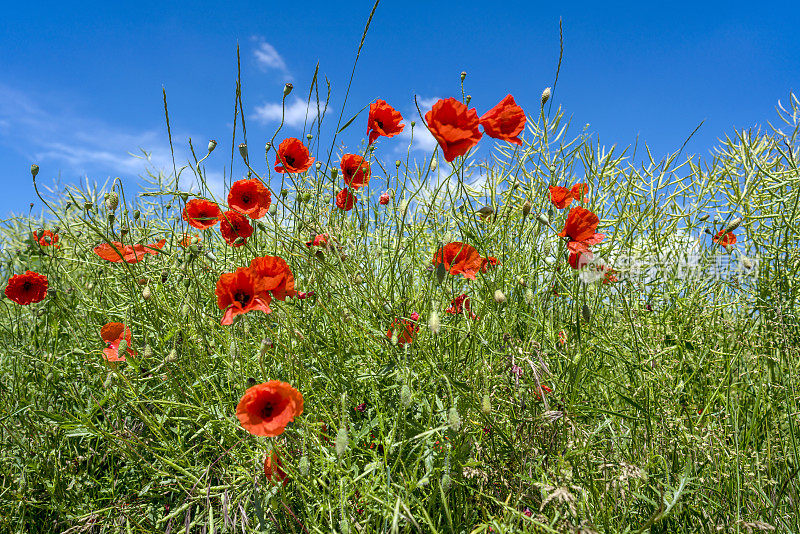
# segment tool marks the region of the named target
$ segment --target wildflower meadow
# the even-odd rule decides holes
[[[800,532],[800,396],[793,381],[800,367],[798,310],[800,258],[800,100],[793,95],[779,105],[773,125],[728,133],[708,158],[676,151],[656,160],[645,147],[607,148],[568,120],[569,103],[556,107],[543,78],[541,102],[523,109],[512,96],[484,103],[469,98],[470,76],[454,72],[452,94],[406,117],[377,93],[371,102],[355,102],[330,135],[321,135],[326,103],[316,75],[310,89],[285,85],[283,100],[296,91],[318,112],[297,138],[278,127],[270,139],[245,138],[240,98],[231,139],[191,141],[192,158],[144,176],[144,186],[118,179],[48,191],[40,185],[54,170],[32,164],[31,176],[44,213],[5,219],[0,230],[4,295],[0,324],[0,529],[4,532],[287,532]],[[425,131],[438,143],[425,157],[397,157],[396,147]],[[229,169],[222,192],[208,185],[208,171]],[[358,132],[360,143],[344,147],[337,135]]]

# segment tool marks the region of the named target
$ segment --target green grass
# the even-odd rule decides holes
[[[490,162],[458,158],[449,173],[439,153],[395,162],[390,147],[402,141],[381,139],[376,150],[350,149],[371,159],[373,178],[354,211],[340,212],[331,200],[341,186],[318,135],[307,143],[322,165],[301,176],[271,176],[274,148],[265,162],[251,147],[249,165],[272,186],[276,210],[258,222],[247,246],[226,246],[216,228],[202,233],[203,245],[182,249],[182,206],[194,194],[209,196],[204,170],[227,166],[223,150],[178,166],[180,175],[194,174],[200,190],[181,191],[175,175],[151,174],[144,192],[130,199],[118,180],[119,208],[107,209],[102,191],[71,187],[47,197],[46,218],[14,217],[2,226],[2,269],[5,277],[30,269],[48,275],[50,291],[44,302],[23,307],[4,298],[0,308],[0,530],[11,532],[549,532],[800,531],[798,431],[798,287],[800,220],[799,101],[792,95],[780,129],[739,132],[724,140],[710,160],[677,153],[655,162],[646,151],[605,149],[588,133],[571,134],[562,110],[529,110],[523,145],[495,144]],[[223,327],[213,290],[219,276],[268,253],[286,259],[301,290],[316,292],[315,298],[272,301],[273,314],[250,313]],[[619,270],[617,283],[585,285],[566,263],[564,242],[556,238],[567,212],[551,208],[547,185],[589,184],[589,208],[600,216],[606,240],[594,249]],[[305,412],[278,438],[260,438],[243,431],[234,412],[247,385],[273,379],[292,383],[305,397]],[[463,241],[500,262],[473,281],[436,272],[431,261],[440,243]],[[163,253],[136,264],[110,264],[92,253],[93,246],[117,239],[124,228],[131,243],[168,239]],[[699,271],[708,275],[719,258],[756,261],[740,276],[681,278],[676,253],[686,249],[685,234],[703,238],[696,250]],[[129,324],[139,356],[114,367],[106,365],[98,330],[110,320]],[[420,331],[410,345],[394,345],[386,332],[393,319],[420,313]],[[277,447],[290,480],[284,487],[268,484],[262,460]],[[743,219],[730,253],[712,242],[710,237],[736,217]],[[467,292],[479,321],[444,313],[453,297]],[[40,248],[29,236],[39,227],[59,230],[61,249]],[[627,254],[661,266],[648,277],[620,264]],[[341,246],[316,252],[304,243],[325,231]],[[376,196],[388,188],[394,193],[389,206],[378,205]],[[435,311],[441,324],[438,335],[427,323]],[[475,213],[485,205],[494,210],[486,219]],[[540,399],[538,383],[554,390]],[[553,228],[536,219],[545,214]],[[364,113],[352,123],[362,128]]]

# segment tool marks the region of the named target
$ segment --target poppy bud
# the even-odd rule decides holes
[[[130,231],[128,227],[124,227],[120,229],[120,233],[121,237],[125,237],[129,232]]]
[[[537,217],[539,223],[546,226],[549,225],[549,221],[546,215],[542,214],[537,215]]]
[[[752,260],[746,256],[742,256],[741,261],[744,267],[748,269],[752,269],[754,265]]]
[[[411,121],[410,124],[412,128],[414,128],[416,124],[416,121]]]
[[[109,225],[113,225],[115,221],[115,214],[113,213],[109,213],[107,217],[107,218]]]
[[[335,440],[335,448],[338,456],[341,456],[347,451],[349,443],[349,438],[347,430],[344,425],[339,428]]]
[[[137,208],[137,210],[134,210],[133,214],[133,218],[134,220],[138,220],[140,217],[140,212]]]
[[[147,287],[146,285],[142,292],[142,296],[144,300],[148,300],[151,298],[152,294],[149,284]]]
[[[723,231],[724,233],[731,232],[739,227],[742,222],[743,219],[741,217],[737,217],[730,222]]]
[[[469,105],[470,102],[472,97],[471,95],[466,95],[465,100],[465,104],[468,105]]]
[[[393,329],[391,338],[390,340],[392,344],[396,346],[398,343],[398,333],[395,329],[394,331]]]
[[[436,159],[433,159],[431,163],[430,168],[431,172],[435,172],[436,171],[438,167],[438,163]]]
[[[288,96],[291,93],[293,89],[293,85],[290,83],[286,83],[284,87],[283,92],[284,97]]]
[[[448,413],[448,422],[452,430],[456,432],[460,430],[462,422],[461,418],[456,407],[457,406],[452,406]]]
[[[148,343],[143,350],[143,355],[145,358],[149,358],[153,356],[153,350],[152,348]]]
[[[309,192],[305,192],[302,194],[302,198],[303,202],[307,202],[310,201],[311,197],[311,193]]]
[[[166,204],[164,208],[166,209],[164,210],[170,210],[172,206],[171,204]]]
[[[444,263],[440,263],[437,265],[436,272],[437,280],[440,285],[443,281],[447,272],[447,270]]]
[[[35,179],[38,174],[39,170],[39,166],[35,164],[32,164],[31,167],[31,174],[34,179]]]
[[[247,146],[246,143],[240,143],[238,149],[239,147],[239,152],[242,158],[246,161],[248,156]]]
[[[277,213],[277,204],[271,204],[269,209],[268,210],[269,215],[273,216],[274,217]]]
[[[166,362],[173,362],[177,360],[177,350],[174,348],[172,348],[165,359]]]
[[[107,210],[113,212],[117,209],[119,202],[119,198],[117,192],[109,192],[111,193],[106,193],[105,198],[105,203]]]
[[[496,289],[494,293],[494,300],[499,304],[506,303],[507,299],[503,292],[499,289]]]
[[[301,475],[305,477],[308,476],[310,469],[309,460],[307,455],[303,455],[299,461],[298,466],[299,471]]]
[[[591,312],[589,306],[583,303],[581,311],[583,320],[588,323],[591,319]]]
[[[702,222],[707,220],[709,217],[709,215],[707,214],[702,214],[698,219],[698,221]]]
[[[233,246],[240,246],[245,243],[245,238],[244,238],[240,236],[236,238],[233,243]]]
[[[460,78],[462,82],[464,81],[467,75],[466,71],[462,71],[460,75]]]
[[[544,106],[551,96],[551,89],[552,88],[549,87],[545,88],[541,95],[541,105]]]
[[[434,335],[439,334],[441,325],[439,316],[437,311],[433,310],[429,317],[428,324],[429,328]]]
[[[491,400],[489,395],[488,394],[484,394],[482,398],[481,405],[481,412],[486,415],[489,415],[491,412]]]
[[[334,167],[332,168],[331,169],[331,176],[334,180],[335,179],[338,177],[338,168]]]
[[[124,355],[126,352],[128,348],[128,344],[126,340],[122,339],[119,344],[118,347],[118,354],[120,354]]]
[[[490,206],[482,206],[477,212],[480,216],[485,217],[491,215],[494,211],[492,207]]]
[[[441,488],[444,493],[448,493],[452,485],[452,481],[450,476],[449,473],[445,473],[442,477],[441,482]]]
[[[532,206],[531,202],[528,200],[526,200],[522,208],[523,217],[527,217],[531,210]]]
[[[310,133],[306,135],[307,140],[311,141],[313,138],[313,134]]]
[[[217,145],[217,141],[212,139],[208,143],[208,153],[210,154],[215,149]]]
[[[90,201],[86,201],[84,204],[84,209],[89,210],[93,207],[93,203]]]
[[[395,164],[398,169],[401,165],[402,164],[401,160],[397,159],[399,160],[396,160]]]
[[[65,209],[66,211],[70,210],[72,206],[72,202],[67,202],[66,206],[65,204]]]
[[[412,395],[410,389],[408,385],[404,384],[401,389],[400,394],[400,400],[402,405],[407,408],[411,405],[412,399]]]

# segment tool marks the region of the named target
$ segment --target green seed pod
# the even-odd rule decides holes
[[[35,179],[39,172],[39,166],[35,164],[32,164],[31,167],[31,174],[34,179]]]
[[[293,84],[289,83],[286,83],[284,87],[283,92],[284,97],[288,96],[292,91],[293,89]]]
[[[217,145],[217,141],[212,139],[208,143],[208,153],[210,154],[215,149]]]
[[[531,210],[532,206],[531,202],[528,200],[526,200],[522,208],[523,217],[527,217]]]
[[[723,232],[725,233],[734,231],[736,229],[740,226],[743,220],[741,217],[736,217],[738,218],[733,219],[725,228]]]
[[[238,146],[239,152],[241,157],[246,161],[248,156],[248,152],[246,143],[240,143]]]
[[[334,180],[335,179],[338,177],[338,168],[334,167],[332,168],[331,169],[331,176]]]
[[[698,221],[703,222],[709,219],[709,215],[708,214],[704,214],[699,217],[698,216]]]
[[[541,105],[544,106],[550,98],[552,93],[552,92],[550,87],[546,87],[543,91],[541,95]]]
[[[335,448],[338,456],[342,456],[347,450],[349,445],[349,438],[348,433],[346,428],[343,424],[339,429],[336,436],[335,441]]]
[[[452,430],[457,432],[460,430],[462,422],[461,418],[459,414],[456,406],[455,405],[450,408],[448,415],[448,422]]]
[[[489,415],[491,412],[491,400],[489,394],[484,394],[482,398],[481,405],[481,412],[486,415]]]
[[[134,210],[133,214],[133,218],[134,220],[138,220],[140,217],[140,212],[137,208],[137,210]]]
[[[128,344],[126,340],[122,339],[119,344],[118,347],[118,354],[123,357],[126,353],[128,348]]]
[[[309,192],[304,192],[303,195],[303,202],[307,202],[310,201],[311,197],[311,193]]]
[[[150,285],[146,286],[145,287],[142,292],[142,296],[145,301],[150,300],[151,296],[152,296],[152,292],[149,286]]]
[[[397,159],[399,160],[396,160],[395,164],[398,169],[401,165],[402,164],[401,160]]]
[[[407,408],[411,405],[412,401],[412,396],[411,391],[408,385],[404,384],[401,388],[400,395],[400,400],[402,405]]]
[[[89,210],[92,209],[93,205],[94,204],[90,201],[86,201],[84,204],[84,208],[85,210]]]
[[[588,323],[591,319],[591,312],[589,306],[583,303],[582,307],[581,312],[583,320]]]
[[[115,221],[115,214],[113,213],[109,213],[107,216],[108,223],[109,225],[113,225]]]
[[[467,75],[466,71],[462,71],[460,75],[461,82],[465,82],[464,81]]]
[[[416,124],[416,121],[411,121],[410,124],[412,128],[414,128]]]
[[[314,137],[313,134],[310,133],[306,135],[307,140],[311,141],[313,138]]]
[[[106,209],[111,212],[114,212],[117,208],[119,204],[119,197],[117,193],[112,191],[113,192],[106,193],[105,197],[105,201]]]
[[[465,99],[465,103],[467,106],[471,102],[472,96],[470,95],[466,95]]]
[[[298,470],[302,476],[307,477],[310,471],[310,463],[307,455],[304,454],[301,458],[298,464]]]
[[[321,169],[322,165],[322,163],[318,161],[315,164],[315,168],[318,172]]]

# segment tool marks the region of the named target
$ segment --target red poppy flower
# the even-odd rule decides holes
[[[123,245],[121,242],[113,241],[109,243],[104,243],[93,248],[93,252],[102,259],[116,263],[122,262],[131,263],[137,263],[143,260],[146,254],[151,254],[155,255],[162,249],[167,240],[163,239],[160,241],[146,245],[139,244],[135,245]]]
[[[490,137],[498,139],[505,140],[518,145],[522,143],[518,136],[524,129],[526,118],[525,114],[521,107],[516,104],[512,95],[509,94],[495,106],[479,119],[485,133]]]
[[[718,244],[724,247],[735,244],[737,241],[737,237],[731,232],[725,232],[723,228],[723,230],[721,230],[714,236],[713,241]]]
[[[600,243],[606,236],[595,232],[599,221],[598,216],[592,212],[582,207],[575,207],[570,210],[562,232],[558,233],[557,236],[570,238],[567,244],[569,250],[573,252],[588,252],[590,246]]]
[[[269,306],[271,298],[268,293],[258,293],[256,286],[256,281],[249,268],[239,268],[234,273],[222,273],[216,285],[217,304],[219,309],[225,311],[221,321],[222,325],[232,325],[233,317],[254,310],[260,310],[268,314],[272,312]]]
[[[275,451],[271,455],[267,454],[264,461],[264,473],[268,481],[272,483],[283,483],[285,486],[288,482],[287,475],[282,468],[282,462]]]
[[[42,247],[53,246],[54,248],[58,248],[61,246],[57,243],[59,239],[59,235],[55,234],[48,230],[43,230],[40,237],[35,230],[33,233],[33,237],[36,242]]]
[[[274,437],[283,433],[287,425],[303,413],[303,397],[301,393],[285,382],[275,380],[253,386],[247,389],[238,404],[236,413],[241,425],[251,434],[262,436]]]
[[[27,271],[23,274],[13,275],[9,280],[5,289],[5,295],[11,300],[21,305],[27,305],[42,301],[46,296],[48,288],[48,281],[47,276],[31,271]]]
[[[328,242],[329,238],[329,234],[318,234],[310,241],[306,242],[307,247],[316,246],[326,246]]]
[[[315,158],[311,157],[308,148],[299,140],[295,138],[288,138],[280,143],[276,157],[275,166],[275,170],[280,173],[301,173],[307,171],[313,163]]]
[[[218,205],[205,199],[193,199],[186,204],[182,216],[183,220],[188,222],[190,226],[203,230],[210,228],[219,222],[221,215],[221,211]]]
[[[291,297],[295,295],[293,274],[284,259],[274,256],[255,257],[251,262],[249,268],[251,273],[255,280],[256,293],[263,294],[270,291],[276,300],[285,301],[287,296]]]
[[[259,179],[243,179],[234,182],[229,192],[228,199],[228,206],[233,209],[249,216],[253,219],[259,219],[267,214],[271,201],[271,195],[269,191]]]
[[[570,191],[573,198],[577,201],[582,202],[586,202],[587,198],[582,195],[588,192],[588,185],[585,183],[578,183],[574,184]]]
[[[102,339],[107,345],[103,352],[106,360],[110,362],[126,361],[126,354],[119,355],[119,346],[124,337],[128,347],[126,352],[128,356],[135,356],[136,352],[132,347],[132,339],[131,330],[122,323],[112,322],[104,325],[101,329],[100,334]]]
[[[481,272],[487,272],[487,267],[491,267],[494,268],[498,266],[499,262],[496,257],[490,256],[481,259]]]
[[[465,294],[461,294],[451,300],[450,306],[444,311],[447,313],[457,315],[464,313],[466,311],[472,320],[478,320],[479,318],[471,309],[471,299]]]
[[[587,265],[589,261],[593,258],[593,254],[589,251],[583,252],[570,252],[568,258],[568,263],[573,269],[578,270],[583,267]]]
[[[385,192],[380,195],[379,199],[379,203],[382,205],[387,205],[390,201],[390,196],[388,192]]]
[[[475,109],[468,109],[466,105],[451,97],[447,99],[439,100],[425,116],[429,130],[442,148],[446,161],[450,162],[457,157],[463,155],[479,142],[482,136],[479,127],[479,118]]]
[[[407,344],[412,342],[414,337],[419,330],[419,326],[412,321],[407,319],[396,319],[391,324],[387,332],[387,338],[392,338],[394,331],[397,335],[397,344],[402,345]]]
[[[371,171],[369,162],[365,160],[360,156],[355,154],[345,154],[341,160],[340,165],[343,175],[343,179],[346,185],[356,189],[365,185],[369,182],[371,175]]]
[[[564,187],[558,186],[549,186],[550,198],[553,205],[559,209],[563,209],[570,205],[573,199],[572,195],[570,190]]]
[[[345,187],[337,194],[336,199],[336,203],[337,207],[344,211],[348,211],[352,209],[356,201],[356,198],[352,191]]]
[[[370,105],[370,109],[368,119],[368,144],[371,144],[380,136],[392,137],[402,132],[404,128],[404,124],[400,124],[403,119],[400,113],[381,99],[378,100]]]
[[[459,242],[454,242],[446,245],[434,254],[433,261],[434,266],[444,264],[446,271],[453,275],[461,274],[466,278],[474,280],[477,272],[481,270],[483,266],[483,259],[473,246]]]
[[[229,210],[223,214],[220,230],[223,237],[229,245],[238,247],[246,244],[247,240],[253,233],[253,228],[246,217],[237,211]],[[237,242],[238,237],[244,238],[241,241]]]

